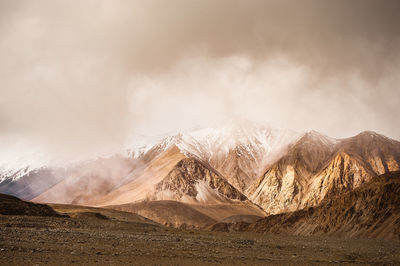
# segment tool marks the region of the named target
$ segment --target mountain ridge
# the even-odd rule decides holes
[[[69,174],[34,197],[34,201],[42,202],[69,203],[97,206],[128,204],[151,200],[171,200],[188,203],[211,204],[229,204],[235,200],[246,201],[251,205],[259,206],[269,214],[275,214],[299,210],[318,205],[326,198],[330,198],[354,189],[383,173],[399,170],[400,161],[400,142],[370,131],[363,132],[353,137],[342,139],[335,139],[314,131],[299,133],[257,125],[246,124],[238,127],[207,128],[164,138],[151,147],[128,153],[128,156],[121,156],[114,164],[111,157],[94,161],[88,171],[82,166],[77,166],[74,174]],[[0,186],[0,193],[11,186],[2,182]],[[17,187],[10,187],[9,193],[19,193]],[[33,183],[25,182],[21,186],[30,187]],[[24,175],[18,182],[29,179]],[[121,169],[116,172],[115,165]]]
[[[326,195],[331,195],[353,189],[379,175],[387,172],[400,170],[400,142],[385,137],[376,133],[362,132],[356,136],[340,140],[320,139],[321,135],[315,138],[315,134],[306,133],[299,141],[289,148],[288,153],[274,164],[248,189],[247,193],[252,201],[265,209],[268,213],[275,214],[282,212],[291,211],[317,205],[321,202]],[[335,182],[347,182],[347,185],[333,186]],[[325,186],[323,190],[318,187]]]
[[[234,224],[224,223],[215,224],[209,227],[210,230],[219,230],[246,231],[262,233],[291,234],[289,235],[328,235],[346,237],[367,237],[396,240],[400,240],[400,171],[395,171],[381,175],[353,190],[344,193],[337,197],[326,199],[318,206],[292,212],[282,213],[265,217],[253,223],[238,223]]]

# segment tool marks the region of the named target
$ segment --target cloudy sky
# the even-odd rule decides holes
[[[400,140],[399,113],[400,95],[400,1],[340,0],[333,1],[199,0],[87,0],[77,1],[41,0],[37,1],[1,0],[0,5],[0,127],[1,160],[17,157],[23,153],[34,154],[39,150],[53,156],[67,155],[77,157],[121,148],[132,134],[153,135],[211,125],[234,119],[245,119],[300,131],[313,129],[334,137],[347,137],[365,130],[372,130]]]

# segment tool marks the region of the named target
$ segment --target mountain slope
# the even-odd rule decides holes
[[[371,131],[365,131],[353,137],[341,141],[340,150],[359,158],[365,161],[369,167],[377,176],[392,171],[396,171],[400,169],[400,142],[386,137]]]
[[[193,158],[183,158],[176,163],[164,178],[157,183],[152,182],[147,184],[145,199],[136,197],[134,203],[132,197],[138,196],[138,187],[128,184],[119,190],[114,191],[105,197],[107,199],[102,201],[107,203],[114,202],[123,202],[120,204],[113,204],[106,206],[109,208],[137,213],[148,218],[163,224],[176,227],[197,228],[202,228],[230,216],[237,215],[252,215],[265,216],[264,212],[257,206],[251,203],[246,197],[230,184],[214,169],[208,165]]]
[[[129,151],[129,156],[114,156],[80,164],[65,170],[65,174],[57,176],[46,183],[46,168],[31,176],[22,171],[22,176],[14,180],[8,179],[0,183],[0,191],[25,196],[39,202],[71,203],[98,206],[126,204],[146,200],[170,200],[198,204],[229,204],[236,201],[246,202],[248,198],[256,206],[261,206],[268,214],[274,214],[293,211],[317,205],[324,200],[354,189],[380,174],[400,169],[400,143],[373,132],[364,132],[354,137],[340,140],[333,139],[313,131],[301,134],[246,122],[216,128],[208,128],[167,137],[153,145]],[[53,169],[49,169],[48,178],[53,177]]]
[[[372,180],[376,175],[365,161],[354,156],[352,156],[344,152],[340,152],[336,156],[330,163],[328,166],[315,176],[306,196],[303,198],[301,207],[313,206],[318,204],[326,198],[332,198],[344,192],[351,191],[363,184]]]
[[[274,164],[248,189],[246,193],[253,202],[260,205],[267,213],[275,214],[283,212],[294,211],[319,204],[324,198],[336,196],[346,191],[350,191],[378,175],[386,172],[399,170],[400,160],[400,143],[375,133],[365,132],[351,138],[340,140],[334,140],[314,132],[308,132],[296,144],[289,148],[288,153]]]
[[[108,193],[123,183],[127,175],[136,169],[137,164],[128,158],[125,158],[121,156],[115,156],[108,158],[102,158],[79,166],[74,169],[70,169],[68,175],[61,181],[52,187],[33,199],[33,201],[38,202],[76,204],[88,204],[97,198]]]
[[[59,217],[63,215],[58,214],[54,209],[47,205],[43,204],[36,204],[28,201],[24,201],[16,197],[4,194],[0,194],[0,215],[19,215],[34,216],[55,217]]]
[[[222,174],[235,188],[244,193],[248,187],[262,172],[266,167],[280,157],[286,150],[287,146],[298,138],[299,134],[290,130],[278,129],[260,125],[246,121],[242,121],[238,123],[224,125],[219,128],[208,128],[180,135],[176,142],[178,148],[189,157],[194,157],[208,164]]]
[[[247,200],[247,198],[229,183],[217,172],[209,166],[193,158],[185,158],[178,162],[163,180],[156,185],[153,198],[160,199],[173,199],[185,202],[213,203],[224,202],[231,202],[232,200],[243,201]]]
[[[204,204],[227,203],[237,201],[247,201],[246,197],[230,184],[217,172],[209,166],[193,158],[188,158],[181,153],[176,146],[171,148],[160,157],[153,161],[149,167],[144,171],[144,175],[123,186],[112,191],[108,194],[96,201],[96,206],[105,205],[118,205],[147,200],[175,200],[183,202],[200,203]]]
[[[263,232],[280,233],[300,235],[323,234],[348,237],[367,237],[391,239],[400,239],[400,172],[395,172],[382,175],[352,191],[344,193],[339,197],[329,200],[324,201],[320,206],[294,212],[275,215],[262,219],[250,225],[247,230],[257,232]]]
[[[21,198],[25,200],[30,200],[34,198],[52,187],[58,183],[62,180],[67,176],[67,170],[62,168],[41,168],[37,169],[22,169],[10,175],[4,176],[3,182],[0,182],[0,193],[11,195]]]
[[[322,170],[332,156],[335,149],[336,140],[330,138],[322,135],[316,132],[308,132],[301,137],[295,144],[291,146],[286,154],[270,167],[267,170],[246,192],[251,200],[262,207],[269,213],[277,213],[287,211],[292,211],[301,208],[303,197],[307,194],[306,190],[313,175]]]
[[[51,202],[72,203],[76,203],[85,204],[90,197],[97,197],[96,193],[100,192],[105,187],[105,193],[114,188],[125,184],[140,176],[151,161],[165,151],[164,147],[159,145],[155,145],[150,147],[128,150],[126,155],[117,154],[106,157],[102,157],[91,160],[66,164],[62,167],[49,164],[47,167],[45,163],[40,167],[25,166],[20,169],[16,169],[0,170],[0,193],[4,193],[20,197],[27,200],[42,200],[39,195],[44,194],[43,199]],[[58,200],[54,198],[60,196]]]
[[[279,130],[243,121],[238,124],[229,124],[216,128],[209,128],[167,137],[154,145],[136,149],[128,150],[128,156],[114,156],[94,160],[90,162],[82,162],[70,167],[65,167],[63,175],[55,168],[44,168],[36,172],[31,171],[27,172],[22,169],[12,176],[5,173],[0,184],[0,191],[9,194],[41,202],[85,204],[96,204],[101,198],[117,189],[116,194],[121,193],[118,197],[134,200],[141,200],[147,197],[148,188],[154,183],[158,183],[166,175],[173,165],[168,166],[158,159],[173,149],[180,153],[181,158],[191,158],[196,159],[213,168],[218,172],[234,187],[242,193],[264,169],[284,152],[288,144],[294,140],[298,134],[288,130]],[[133,196],[130,187],[134,187],[139,194]],[[165,171],[161,167],[157,170],[156,164],[167,166]],[[122,202],[116,201],[112,203],[118,204]],[[160,170],[164,174],[157,174]],[[127,203],[132,201],[122,200]],[[122,190],[118,190],[126,185]]]
[[[125,204],[149,199],[154,191],[155,186],[171,171],[180,160],[186,158],[177,147],[173,146],[161,153],[149,163],[149,164],[142,172],[142,173],[129,182],[122,186],[115,189],[91,203],[96,206],[115,205]]]

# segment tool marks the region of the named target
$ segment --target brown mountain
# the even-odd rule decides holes
[[[137,176],[130,177],[131,181],[121,186],[108,190],[108,186],[102,188],[95,183],[103,179],[97,177],[85,179],[83,174],[80,178],[73,179],[74,182],[62,182],[36,199],[44,201],[46,195],[68,195],[69,197],[59,197],[60,200],[67,200],[67,203],[76,203],[77,199],[81,200],[79,204],[95,206],[108,206],[114,209],[127,211],[136,213],[161,223],[176,226],[194,227],[199,228],[216,222],[233,215],[252,215],[265,216],[264,212],[258,207],[253,204],[240,192],[234,187],[219,173],[209,165],[193,158],[186,157],[176,146],[172,145],[166,151],[158,153]],[[99,188],[99,190],[87,189],[86,184]],[[120,173],[120,176],[126,176],[126,173]],[[84,194],[93,196],[78,196]]]
[[[246,189],[262,174],[266,167],[284,154],[289,144],[297,140],[300,134],[290,130],[276,129],[249,122],[244,120],[236,124],[230,124],[217,128],[204,129],[187,134],[181,135],[176,145],[189,157],[194,158],[206,163],[215,169],[225,177],[229,183],[241,192],[245,194]]]
[[[94,202],[97,205],[117,205],[124,204],[146,200],[175,200],[183,202],[202,203],[207,204],[222,203],[234,201],[247,201],[246,197],[230,184],[227,181],[223,176],[210,166],[196,159],[185,157],[176,146],[172,146],[158,157],[151,161],[150,165],[143,171],[143,175],[136,178],[132,181],[112,191]]]
[[[271,166],[246,192],[251,200],[262,207],[269,213],[274,214],[283,212],[294,211],[319,204],[324,198],[338,195],[346,191],[350,191],[378,175],[386,172],[399,170],[400,160],[400,142],[385,137],[373,132],[364,132],[354,137],[341,140],[334,140],[313,131],[304,135],[299,141],[289,148],[288,153]]]
[[[294,211],[318,205],[325,200],[336,197],[347,191],[351,191],[381,174],[391,171],[399,170],[400,160],[400,143],[373,132],[364,132],[354,137],[340,140],[330,138],[313,131],[305,134],[300,138],[291,132],[272,134],[269,129],[249,130],[241,128],[238,132],[231,130],[225,132],[207,131],[189,135],[179,135],[165,139],[145,152],[140,152],[129,157],[114,157],[98,160],[77,168],[75,172],[37,197],[34,201],[45,202],[70,203],[94,206],[115,206],[140,203],[144,201],[176,201],[194,206],[202,213],[217,221],[232,215],[265,215],[258,207],[262,207],[268,214],[275,214]],[[243,212],[244,208],[237,208],[238,203],[259,211]],[[223,210],[224,217],[214,217],[212,213],[219,208]],[[254,176],[264,165],[264,173],[254,181]],[[233,209],[227,208],[228,205],[236,205]],[[218,208],[211,208],[212,204]]]
[[[173,199],[185,202],[204,203],[213,203],[237,201],[245,201],[248,199],[234,187],[228,183],[226,179],[214,169],[210,166],[205,164],[194,158],[185,158],[178,162],[165,178],[156,185],[153,197],[157,199]]]
[[[174,146],[161,153],[151,161],[143,171],[129,182],[115,189],[91,203],[92,204],[98,206],[113,205],[117,205],[148,200],[154,194],[155,186],[162,181],[175,166],[180,161],[187,157],[176,147]]]
[[[255,177],[259,174],[260,163],[258,158],[263,158],[259,154],[255,155],[250,153],[243,145],[239,145],[231,149],[223,156],[215,157],[211,158],[210,163],[212,165],[217,169],[225,176],[229,178],[230,183],[241,191],[243,191],[253,182]]]
[[[393,172],[375,178],[371,181],[351,191],[345,193],[338,197],[328,200],[324,200],[320,206],[310,208],[298,211],[269,216],[249,225],[245,230],[257,232],[264,232],[279,233],[299,235],[321,235],[325,234],[344,237],[368,237],[390,239],[400,239],[400,172]]]

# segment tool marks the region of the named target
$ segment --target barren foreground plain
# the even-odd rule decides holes
[[[294,236],[233,232],[227,233],[196,230],[181,230],[162,226],[135,214],[113,210],[67,205],[51,205],[56,211],[69,215],[64,217],[47,217],[12,215],[0,215],[0,265],[69,265],[73,264],[88,265],[100,264],[109,265],[230,265],[238,264],[246,265],[331,264],[400,264],[400,242],[374,239],[347,239],[322,236]]]

